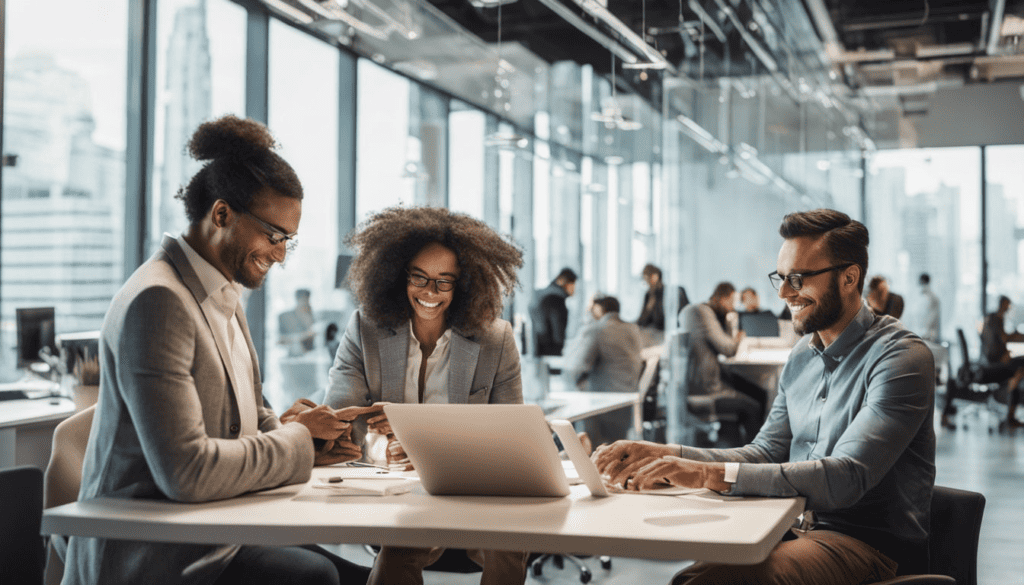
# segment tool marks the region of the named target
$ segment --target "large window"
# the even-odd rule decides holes
[[[2,278],[0,324],[0,378],[14,378],[15,308],[49,306],[55,307],[56,333],[99,329],[111,298],[122,282],[126,109],[127,0],[103,0],[62,3],[55,18],[54,5],[27,0],[9,0],[5,3],[6,15],[3,145],[4,161],[2,192]]]
[[[988,267],[987,312],[998,309],[997,300],[1000,295],[1007,295],[1014,303],[1006,320],[1006,330],[1019,328],[1024,322],[1024,174],[1020,173],[1024,165],[1024,146],[998,146],[986,148],[986,231]]]
[[[339,251],[338,216],[338,168],[339,164],[338,133],[339,54],[336,49],[288,26],[272,21],[270,31],[269,104],[268,125],[281,146],[280,153],[296,170],[304,190],[303,213],[299,231],[299,247],[288,256],[284,266],[273,271],[266,284],[266,348],[264,364],[267,394],[274,406],[282,410],[302,396],[320,401],[333,355],[326,339],[327,328],[333,324],[343,332],[352,304],[344,291],[336,288],[336,261]]]
[[[193,132],[202,122],[227,114],[245,117],[245,55],[246,14],[243,8],[227,0],[161,0],[157,5],[156,91],[154,119],[154,165],[149,228],[150,251],[157,246],[163,233],[180,234],[187,225],[182,202],[173,197],[179,191],[204,164],[194,160],[187,153],[187,143]]]
[[[941,301],[943,339],[955,341],[957,328],[963,329],[970,344],[976,348],[978,325],[981,319],[981,248],[980,219],[981,158],[979,148],[945,148],[878,152],[870,161],[868,177],[867,223],[871,237],[869,275],[883,275],[889,280],[891,291],[904,295],[906,307],[902,320],[912,331],[921,326],[924,303],[918,284],[919,274],[930,274],[932,288]],[[997,258],[990,249],[990,262]]]

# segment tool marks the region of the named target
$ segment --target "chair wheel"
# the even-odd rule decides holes
[[[589,570],[583,569],[580,573],[580,579],[581,583],[588,583],[592,580],[592,575]]]
[[[552,557],[552,561],[556,568],[560,569],[560,570],[564,568],[564,558],[560,555],[556,555]]]
[[[537,563],[535,562],[532,566],[532,573],[534,577],[540,577],[542,574],[542,565],[541,563]]]
[[[601,567],[606,570],[610,570],[612,565],[612,562],[610,558],[602,558],[600,562],[601,563]]]

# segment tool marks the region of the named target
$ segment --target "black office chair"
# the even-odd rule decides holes
[[[0,536],[0,582],[23,585],[36,585],[44,583],[45,548],[44,540],[40,533],[43,504],[43,471],[35,467],[24,466],[0,469]]]
[[[932,574],[903,576],[877,583],[874,585],[977,585],[977,566],[979,539],[986,498],[980,493],[935,485],[931,507],[931,533],[929,542],[930,564],[929,569]]]
[[[955,377],[947,379],[946,402],[942,413],[944,426],[948,426],[949,421],[956,409],[954,400],[966,401],[975,414],[991,414],[999,421],[1002,413],[997,412],[996,396],[1002,391],[1002,387],[1008,378],[1005,372],[996,372],[977,360],[971,360],[963,329],[956,329],[960,350],[961,364]],[[989,424],[988,429],[990,433],[999,425]],[[966,424],[966,418],[961,416],[960,420]]]
[[[698,445],[698,434],[705,436],[710,446],[738,446],[742,442],[731,439],[730,445],[717,445],[720,433],[724,430],[734,429],[730,436],[738,437],[738,417],[735,412],[723,411],[717,408],[715,398],[692,391],[699,385],[694,373],[696,371],[695,354],[689,350],[693,339],[690,333],[678,333],[674,349],[677,353],[675,361],[680,369],[675,375],[677,382],[676,391],[680,393],[680,404],[685,403],[687,410],[687,435],[686,444]]]

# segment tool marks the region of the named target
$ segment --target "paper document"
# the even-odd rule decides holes
[[[318,478],[311,484],[313,488],[327,495],[360,495],[379,496],[396,495],[408,492],[418,483],[416,479],[404,478],[345,478],[331,477],[329,478]]]

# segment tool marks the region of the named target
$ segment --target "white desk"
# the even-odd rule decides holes
[[[75,413],[75,403],[66,397],[57,399],[55,405],[49,398],[0,401],[0,468],[18,465],[32,465],[45,469],[49,459],[53,431],[57,424]]]
[[[78,502],[44,511],[41,533],[186,543],[228,543],[258,545],[292,545],[310,543],[371,543],[394,546],[472,548],[611,555],[666,560],[695,559],[748,565],[762,561],[803,510],[803,498],[728,498],[711,493],[676,497],[626,494],[603,498],[592,498],[584,485],[575,486],[566,498],[432,497],[418,487],[408,494],[385,497],[325,496],[299,484],[218,502],[191,504],[144,500],[100,499]],[[315,468],[314,477],[332,474],[331,468]]]
[[[1007,349],[1012,357],[1018,357],[1024,355],[1024,342],[1007,342]]]

